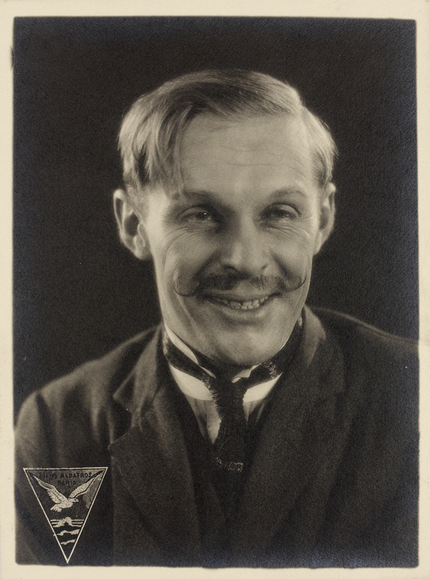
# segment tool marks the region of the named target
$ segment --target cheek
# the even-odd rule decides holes
[[[164,271],[173,267],[178,263],[190,263],[198,260],[203,252],[201,243],[185,232],[177,231],[160,231],[152,237],[151,250],[156,269],[157,268],[164,272]]]
[[[278,264],[286,274],[292,274],[303,279],[308,277],[309,271],[312,265],[314,240],[311,234],[303,230],[283,232],[279,237],[277,243],[272,245],[272,254]]]
[[[205,268],[209,264],[213,262],[214,249],[214,245],[196,241],[192,236],[184,234],[172,238],[163,240],[158,246],[158,250],[154,257],[154,261],[157,277],[159,280],[159,290],[171,291],[181,294],[188,294],[194,289],[194,285],[198,276]]]

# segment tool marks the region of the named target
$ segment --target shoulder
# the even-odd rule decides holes
[[[103,357],[83,364],[69,374],[54,381],[34,392],[26,399],[20,411],[16,429],[18,442],[23,438],[27,446],[32,446],[32,440],[40,440],[40,436],[58,438],[60,432],[66,437],[66,432],[73,432],[74,438],[89,439],[96,436],[110,439],[117,434],[118,428],[126,427],[129,419],[127,412],[116,402],[113,395],[134,370],[143,353],[157,332],[157,328],[153,328],[128,340]]]
[[[320,321],[326,333],[334,339],[343,360],[344,375],[348,389],[361,393],[360,398],[381,412],[388,414],[391,410],[399,416],[400,421],[408,414],[413,416],[411,423],[417,420],[418,402],[418,348],[415,340],[390,334],[348,315],[321,308],[312,308]]]
[[[63,396],[69,392],[78,392],[82,391],[82,395],[87,395],[92,398],[88,402],[96,403],[98,398],[111,395],[133,369],[146,346],[155,335],[157,328],[152,328],[132,338],[121,344],[101,358],[84,363],[67,375],[53,381],[44,387],[37,391],[41,396],[55,401],[57,394]]]
[[[154,336],[158,328],[151,328],[151,329],[141,333],[131,338],[100,358],[85,363],[76,368],[73,372],[50,383],[40,391],[47,394],[53,392],[58,389],[73,389],[80,385],[91,384],[91,390],[94,396],[99,396],[116,389],[133,369],[142,353]]]
[[[383,356],[387,357],[387,361],[416,359],[418,350],[417,343],[414,339],[402,337],[385,332],[352,316],[335,311],[323,308],[312,308],[312,311],[317,315],[325,329],[335,335],[344,350],[351,354],[361,355],[365,353],[369,356],[369,360]]]

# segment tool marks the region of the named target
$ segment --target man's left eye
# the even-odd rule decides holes
[[[296,219],[299,215],[297,210],[290,206],[274,206],[267,209],[263,214],[263,218],[269,220],[289,220]]]

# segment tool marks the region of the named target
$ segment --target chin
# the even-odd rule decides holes
[[[272,347],[260,348],[242,348],[236,349],[237,346],[227,350],[220,351],[218,357],[210,356],[217,364],[222,365],[245,367],[250,367],[265,362],[270,359],[281,349],[284,344],[280,342],[279,346],[275,345]]]

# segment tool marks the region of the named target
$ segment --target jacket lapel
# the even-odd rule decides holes
[[[269,411],[262,428],[245,488],[232,541],[232,552],[237,564],[251,565],[260,560],[276,534],[291,512],[298,498],[321,467],[322,449],[334,432],[335,395],[343,389],[343,374],[341,357],[334,343],[326,335],[318,319],[306,307],[303,339],[298,353],[288,373],[275,390]],[[312,516],[316,519],[308,523],[308,528],[302,531],[301,536],[308,535],[309,541],[313,541],[318,530],[318,509],[313,505]]]
[[[165,366],[161,358],[159,344],[160,336],[158,331],[154,338],[145,350],[135,369],[115,394],[116,401],[129,410],[132,416],[131,428],[110,446],[113,470],[119,478],[119,487],[126,490],[132,498],[146,529],[150,529],[151,537],[164,551],[172,554],[179,551],[184,554],[185,559],[194,560],[200,556],[200,543],[199,528],[192,476],[182,429],[167,383],[169,379]]]

